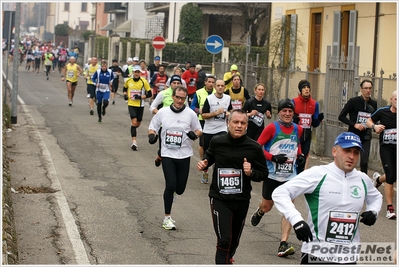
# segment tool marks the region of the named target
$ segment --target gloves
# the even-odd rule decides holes
[[[324,118],[324,114],[323,113],[319,113],[318,119],[320,123]]]
[[[300,168],[304,166],[306,162],[306,159],[304,155],[305,154],[301,154],[297,156],[296,163],[298,168]]]
[[[281,163],[279,164],[286,162],[288,158],[287,159],[286,154],[280,154],[276,155],[273,155],[271,160],[276,163]]]
[[[136,94],[135,96],[134,94],[134,99],[139,100],[141,99],[141,95]]]
[[[360,221],[361,222],[365,223],[363,224],[370,226],[375,224],[377,218],[375,213],[372,211],[364,211],[360,216],[362,217]]]
[[[126,100],[128,100],[128,96],[126,95],[124,95],[124,100],[128,101]]]
[[[313,236],[308,225],[305,221],[302,220],[295,224],[293,227],[297,237],[300,241],[303,241],[308,243],[309,241],[313,241]]]
[[[199,137],[192,131],[191,131],[187,133],[187,135],[191,140],[195,140]]]
[[[158,135],[153,134],[149,134],[148,136],[148,140],[150,144],[155,144],[157,142],[158,136]]]
[[[299,123],[299,119],[298,115],[294,114],[293,118],[293,122],[297,124]]]

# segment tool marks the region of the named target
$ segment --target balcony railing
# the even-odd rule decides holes
[[[104,3],[104,13],[121,13],[126,12],[126,7],[121,4],[123,3],[119,2],[115,2],[117,3]]]
[[[163,3],[159,3],[147,2],[149,3],[145,3],[145,9],[148,10],[146,9],[151,9],[160,7],[169,6],[170,2]]]

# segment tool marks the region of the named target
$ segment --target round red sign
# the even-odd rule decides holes
[[[152,45],[154,49],[161,50],[166,46],[166,42],[164,38],[165,37],[159,36],[155,36],[152,41]]]

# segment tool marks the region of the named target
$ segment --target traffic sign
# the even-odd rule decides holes
[[[220,36],[216,35],[212,35],[208,37],[205,42],[206,50],[211,53],[213,54],[217,54],[221,52],[224,46],[224,42],[222,38]]]
[[[154,49],[161,50],[166,46],[166,42],[164,38],[165,37],[159,36],[155,36],[152,41],[152,45]]]

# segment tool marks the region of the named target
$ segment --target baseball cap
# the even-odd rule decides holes
[[[160,60],[160,56],[156,56],[155,55],[154,60]]]
[[[294,106],[295,107],[293,102],[288,98],[281,100],[278,104],[278,111],[279,113],[282,109],[286,108],[289,108],[293,110],[294,110]]]
[[[344,132],[340,134],[339,134],[336,139],[334,143],[334,146],[338,145],[344,148],[359,147],[363,152],[362,144],[359,136],[351,132]]]
[[[128,58],[127,61],[128,62],[130,62],[134,60],[132,58]]]
[[[196,65],[193,63],[191,63],[190,66],[190,68],[193,67],[195,68]]]
[[[134,56],[133,61],[139,61],[139,58],[137,57],[135,57]]]
[[[235,64],[231,65],[231,66],[230,70],[233,71],[233,70],[237,71],[238,70],[238,66]]]
[[[139,65],[134,65],[133,67],[133,71],[141,71],[141,69]]]
[[[171,83],[175,81],[180,81],[178,82],[182,83],[181,78],[179,75],[173,75],[170,80],[170,84]]]

